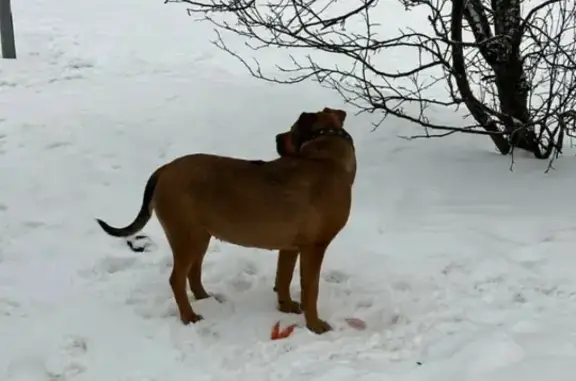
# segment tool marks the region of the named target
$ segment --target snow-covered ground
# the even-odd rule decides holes
[[[545,175],[546,163],[519,156],[511,173],[508,159],[497,155],[486,137],[456,136],[444,139],[410,141],[397,137],[418,131],[402,122],[391,121],[372,133],[371,118],[356,116],[336,95],[309,83],[298,86],[272,86],[249,77],[239,63],[209,44],[210,27],[187,18],[184,8],[159,1],[123,0],[76,1],[30,0],[13,2],[19,60],[0,62],[0,381],[198,381],[209,380],[414,381],[542,381],[546,376],[556,381],[576,379],[576,211],[571,198],[576,182],[575,154],[568,148],[554,170]],[[168,282],[172,256],[155,218],[145,229],[157,245],[152,253],[132,254],[123,242],[104,235],[93,219],[97,216],[117,225],[130,221],[138,210],[144,183],[153,168],[179,155],[201,151],[258,159],[274,158],[274,134],[290,125],[302,110],[312,111],[327,106],[348,109],[347,128],[356,140],[359,166],[351,220],[327,253],[320,288],[320,313],[337,329],[319,337],[300,327],[287,340],[269,341],[273,322],[303,323],[303,317],[277,313],[272,289],[276,254],[212,242],[205,264],[205,281],[208,291],[220,295],[225,301],[205,300],[194,305],[207,319],[194,326],[181,326]],[[347,316],[365,319],[368,329],[355,331],[343,322]],[[297,276],[292,287],[298,294]]]

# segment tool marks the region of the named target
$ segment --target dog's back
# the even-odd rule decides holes
[[[203,154],[196,154],[179,158],[165,167],[158,182],[154,200],[157,215],[162,221],[164,213],[178,213],[190,219],[188,223],[206,230],[214,237],[237,245],[267,249],[287,249],[296,247],[308,238],[317,237],[323,229],[333,231],[335,226],[325,227],[326,224],[345,224],[348,214],[350,199],[350,190],[342,186],[342,175],[338,169],[326,161],[297,158],[280,158],[273,161],[256,164],[246,160]]]

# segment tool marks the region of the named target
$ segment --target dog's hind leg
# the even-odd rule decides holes
[[[199,300],[209,298],[210,296],[205,289],[202,282],[202,266],[203,262],[211,237],[207,232],[203,239],[199,237],[190,249],[196,251],[190,255],[195,258],[193,263],[188,273],[188,279],[191,290],[196,300]]]
[[[179,310],[181,321],[185,324],[194,323],[204,318],[200,315],[196,314],[192,308],[186,292],[188,275],[194,264],[205,251],[207,244],[204,236],[193,235],[191,231],[186,231],[180,227],[175,229],[168,229],[169,233],[167,237],[172,250],[174,259],[173,268],[169,281],[172,289],[175,300]],[[202,247],[204,252],[201,251]]]
[[[287,313],[294,313],[299,314],[303,312],[299,303],[292,300],[290,293],[290,284],[292,280],[295,267],[298,256],[298,251],[280,250],[278,254],[276,277],[274,289],[277,293],[278,309],[279,311]]]

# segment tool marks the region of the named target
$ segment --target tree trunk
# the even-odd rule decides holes
[[[452,63],[455,73],[454,77],[461,96],[466,106],[474,118],[486,131],[495,133],[500,132],[496,122],[487,114],[482,105],[475,97],[471,89],[467,76],[463,50],[461,43],[462,41],[462,23],[465,11],[464,4],[464,0],[452,0],[451,25],[451,38],[455,43],[452,47]],[[494,134],[490,136],[500,153],[504,155],[508,154],[511,148],[505,136],[500,134]]]

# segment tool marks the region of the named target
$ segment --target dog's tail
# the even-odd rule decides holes
[[[150,219],[152,214],[152,210],[151,203],[156,185],[159,177],[160,169],[158,169],[151,175],[146,184],[143,197],[141,208],[135,220],[128,226],[121,228],[112,227],[102,220],[100,219],[96,219],[101,228],[108,234],[115,237],[126,237],[134,234],[144,228],[144,227]]]

